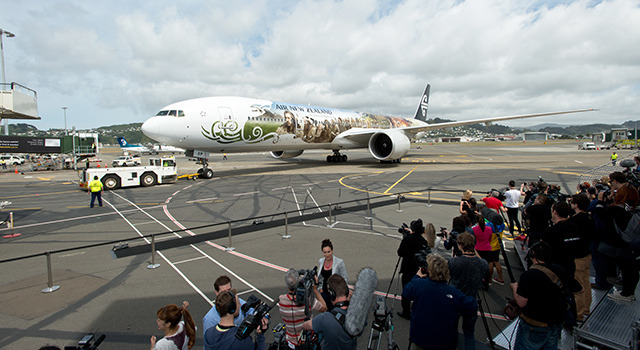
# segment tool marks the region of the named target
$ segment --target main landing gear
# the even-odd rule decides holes
[[[328,161],[326,162],[333,163],[346,162],[348,158],[347,157],[346,155],[341,155],[338,150],[333,150],[334,154],[332,155],[327,156],[326,160]]]
[[[198,169],[197,173],[199,177],[205,179],[209,179],[213,178],[214,175],[213,170],[208,167],[208,161],[205,159],[199,159],[200,163],[202,164],[202,168]]]
[[[402,163],[401,162],[401,158],[397,159],[389,160],[380,160],[380,163],[383,164]]]

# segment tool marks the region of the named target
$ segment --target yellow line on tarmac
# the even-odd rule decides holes
[[[374,194],[381,194],[381,193],[370,191],[365,190],[348,185],[343,182],[344,179],[351,177],[361,176],[366,175],[375,174],[379,174],[383,173],[381,170],[377,172],[364,173],[358,174],[348,175],[343,177],[339,179],[339,183],[344,186],[351,189],[358,191],[371,193]]]
[[[0,198],[0,200],[10,199],[17,198],[34,197],[52,195],[56,195],[64,193],[73,193],[80,192],[77,190],[72,190],[70,191],[53,192],[49,193],[39,193],[27,195],[4,197]]]
[[[413,169],[400,179],[396,182],[384,192],[384,194],[388,194],[388,192],[392,189],[399,183],[412,173],[418,166],[417,164]]]

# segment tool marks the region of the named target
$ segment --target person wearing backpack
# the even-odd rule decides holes
[[[603,232],[601,232],[602,240],[598,247],[598,251],[606,255],[613,260],[618,267],[622,277],[622,289],[609,294],[608,297],[615,300],[631,302],[636,300],[635,291],[637,285],[640,278],[638,266],[635,260],[635,256],[628,242],[623,239],[623,234],[628,236],[627,227],[634,216],[634,212],[640,201],[637,189],[626,182],[618,188],[614,197],[614,201],[611,205],[607,205],[604,201],[603,195],[599,192],[599,200],[594,211],[601,219],[604,223]]]
[[[515,301],[522,309],[518,326],[514,348],[515,350],[526,349],[556,349],[561,335],[562,325],[571,309],[566,293],[562,288],[567,288],[572,292],[578,292],[581,288],[578,282],[572,278],[558,265],[549,263],[552,253],[551,248],[546,242],[538,242],[529,249],[528,257],[533,263],[532,267],[521,275],[519,282],[510,284]]]

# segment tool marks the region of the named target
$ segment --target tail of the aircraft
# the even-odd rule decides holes
[[[429,99],[430,87],[429,83],[426,87],[424,92],[421,98],[420,103],[417,110],[414,118],[418,120],[420,120],[426,122],[427,112]]]
[[[119,144],[120,144],[121,147],[127,147],[129,146],[128,143],[124,137],[118,137],[117,139]]]

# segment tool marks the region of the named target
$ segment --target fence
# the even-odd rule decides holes
[[[117,258],[143,254],[151,254],[151,264],[147,267],[154,268],[159,266],[155,261],[155,251],[178,247],[228,237],[228,244],[224,250],[233,250],[232,237],[239,235],[279,227],[284,227],[282,239],[290,238],[289,225],[309,220],[324,218],[328,219],[328,227],[334,227],[336,215],[358,212],[364,212],[363,218],[371,223],[373,219],[373,209],[386,206],[397,206],[396,212],[402,212],[402,204],[408,201],[425,203],[425,207],[431,207],[432,203],[454,205],[458,205],[457,200],[431,200],[431,191],[446,191],[428,188],[420,191],[428,193],[427,199],[418,198],[414,195],[415,191],[381,195],[372,197],[367,193],[366,198],[357,199],[313,206],[314,211],[320,208],[327,208],[323,211],[305,213],[309,208],[296,210],[300,215],[291,216],[292,211],[283,211],[265,215],[204,225],[178,230],[173,230],[128,238],[97,243],[75,247],[61,249],[0,260],[0,264],[35,258],[45,256],[47,267],[47,288],[43,289],[43,293],[56,291],[59,287],[54,285],[52,273],[52,255],[104,246],[114,246],[111,250],[112,255]],[[182,232],[199,230],[202,229],[214,229],[205,233],[157,242],[155,238]],[[144,244],[129,247],[129,242],[144,240]],[[459,192],[463,190],[445,190]],[[271,219],[266,223],[264,219]]]
[[[616,163],[609,162],[598,167],[592,169],[580,175],[578,183],[582,183],[587,182],[591,184],[594,180],[599,180],[603,177],[608,175],[613,172],[627,170],[620,164],[625,160],[633,160],[634,157],[640,154],[640,151],[636,151],[628,154],[624,156],[619,157]]]

